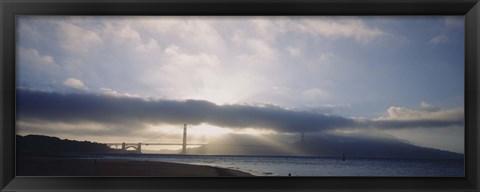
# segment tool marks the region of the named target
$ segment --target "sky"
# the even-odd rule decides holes
[[[463,153],[464,147],[464,16],[353,16],[235,17],[187,17],[183,16],[133,17],[112,17],[100,16],[74,17],[52,16],[19,16],[17,20],[16,42],[17,88],[17,133],[50,135],[64,138],[102,142],[114,142],[161,141],[180,141],[183,124],[189,124],[189,142],[205,142],[231,134],[239,134],[281,139],[293,142],[299,139],[299,133],[304,131],[307,135],[337,134],[372,135],[397,139],[416,145]]]

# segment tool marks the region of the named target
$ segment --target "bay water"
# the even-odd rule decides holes
[[[106,155],[104,158],[111,159],[122,159],[156,161],[210,166],[226,168],[238,170],[250,173],[256,176],[358,176],[382,176],[405,177],[464,177],[464,159],[402,159],[380,158],[348,158],[344,160],[340,157],[309,157],[287,156],[242,156],[220,155],[177,155],[155,154],[137,154],[119,155]]]

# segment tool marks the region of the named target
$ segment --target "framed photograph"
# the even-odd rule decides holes
[[[477,1],[334,1],[181,1],[4,1],[1,5],[1,35],[2,53],[0,182],[2,191],[98,191],[103,190],[162,191],[259,191],[372,191],[479,191],[478,93],[480,8]]]

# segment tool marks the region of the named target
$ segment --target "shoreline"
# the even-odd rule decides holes
[[[237,170],[225,168],[202,165],[194,165],[188,164],[153,161],[141,161],[137,160],[115,159],[89,158],[54,157],[22,157],[17,159],[17,176],[107,176],[156,177],[237,177],[242,177],[255,176],[249,173]]]

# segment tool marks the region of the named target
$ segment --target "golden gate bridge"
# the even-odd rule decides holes
[[[187,152],[187,147],[188,145],[193,146],[198,146],[209,145],[206,143],[187,143],[187,124],[184,124],[183,128],[183,132],[182,143],[175,143],[167,142],[169,143],[163,142],[164,143],[154,142],[147,142],[156,139],[157,139],[166,135],[170,132],[176,128],[176,127],[159,136],[154,137],[146,140],[142,142],[134,143],[130,142],[114,143],[103,143],[105,144],[109,147],[115,149],[121,149],[122,151],[126,151],[132,149],[137,153],[141,153],[142,147],[143,146],[182,146],[182,154],[186,154]],[[300,141],[302,145],[305,141],[305,137],[304,132],[301,132],[301,137]],[[121,148],[118,147],[121,146]]]
[[[187,124],[184,124],[183,131],[183,136],[182,143],[166,143],[148,142],[128,143],[129,142],[115,143],[104,143],[108,146],[115,149],[119,149],[118,146],[121,146],[120,150],[125,151],[131,149],[135,150],[137,153],[141,153],[142,148],[142,144],[144,146],[182,146],[182,154],[186,154],[187,149],[187,145],[199,146],[206,145],[206,143],[187,143]],[[157,139],[161,136],[159,136],[146,140],[147,141],[154,139]],[[164,136],[170,132],[168,131],[167,133],[160,135]]]

